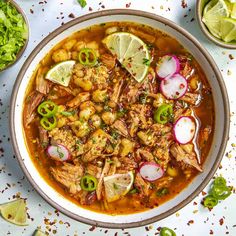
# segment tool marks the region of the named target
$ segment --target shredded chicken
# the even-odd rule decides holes
[[[138,190],[140,196],[143,197],[147,196],[149,195],[150,183],[146,182],[141,176],[139,173],[137,173],[135,178],[134,185]]]
[[[180,100],[188,103],[192,105],[198,105],[200,101],[200,95],[196,93],[191,93],[187,92],[184,96],[180,98]]]
[[[124,136],[127,137],[129,136],[129,133],[126,125],[124,121],[120,120],[116,120],[112,125],[111,127],[115,129],[116,129],[116,130],[119,134]]]
[[[114,86],[113,92],[112,93],[110,97],[110,100],[115,103],[116,103],[118,102],[121,91],[124,81],[124,80],[122,77]]]
[[[199,171],[202,172],[202,169],[197,160],[196,155],[193,149],[191,147],[191,153],[189,147],[189,146],[184,145],[180,145],[176,143],[170,147],[170,151],[173,156],[174,156],[177,161],[181,163],[186,164],[195,168]],[[182,167],[184,167],[183,165]]]
[[[103,182],[103,178],[108,174],[110,167],[110,163],[108,159],[106,159],[105,162],[105,164],[100,177],[98,183],[96,191],[97,199],[100,200],[101,200],[102,196]]]
[[[51,167],[50,170],[53,177],[65,187],[68,189],[71,194],[75,194],[81,190],[80,184],[80,180],[83,175],[84,171],[82,166],[78,164],[77,165],[73,165],[68,163],[63,163],[63,165],[58,167]]]

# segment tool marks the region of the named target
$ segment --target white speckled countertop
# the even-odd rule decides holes
[[[16,0],[24,10],[30,23],[30,40],[24,55],[18,63],[6,71],[0,74],[0,203],[6,202],[20,196],[27,199],[28,212],[30,217],[29,221],[30,225],[26,227],[21,227],[10,224],[0,218],[0,236],[5,236],[9,235],[16,236],[31,236],[36,228],[38,227],[52,235],[66,236],[97,235],[117,236],[126,235],[138,236],[149,235],[159,235],[158,227],[166,226],[174,229],[178,236],[196,236],[200,235],[204,236],[211,235],[221,236],[225,235],[236,236],[236,197],[234,193],[227,199],[221,203],[211,211],[203,208],[200,203],[203,197],[201,194],[192,202],[175,214],[163,220],[146,227],[123,230],[96,228],[78,222],[60,213],[49,205],[42,199],[28,182],[18,164],[13,152],[11,142],[9,136],[9,107],[12,88],[17,76],[17,74],[26,58],[37,44],[52,31],[62,24],[71,20],[73,15],[76,17],[89,13],[105,9],[118,8],[125,8],[145,10],[168,18],[189,31],[202,43],[214,58],[223,75],[228,91],[231,109],[231,127],[230,136],[226,152],[217,174],[221,174],[226,178],[229,185],[236,186],[236,92],[236,51],[223,49],[209,42],[200,30],[195,19],[195,0],[189,0],[185,1],[177,0],[108,0],[104,1],[94,0],[87,0],[88,4],[83,10],[76,0],[50,0],[46,1],[28,0]]]

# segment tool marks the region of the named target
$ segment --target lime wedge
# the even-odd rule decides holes
[[[222,39],[226,42],[230,42],[234,40],[236,40],[236,20],[231,18],[223,18],[221,21],[221,27]]]
[[[141,39],[134,35],[126,32],[118,32],[108,35],[105,39],[104,37],[103,42],[110,51],[112,54],[116,56],[118,60],[124,67],[133,77],[136,81],[141,82],[145,77],[148,71],[150,62],[150,57],[149,52],[147,46]]]
[[[134,178],[133,172],[131,170],[130,172],[123,174],[117,174],[109,176],[104,177],[105,194],[107,202],[112,202],[117,200],[128,193],[130,190],[133,184]]]
[[[232,7],[231,15],[231,19],[232,18],[236,19],[236,3],[234,3]]]
[[[64,61],[57,64],[50,69],[47,73],[45,77],[46,79],[58,84],[62,85],[66,87],[68,86],[72,75],[73,66],[75,65],[76,61],[72,60],[67,60],[69,61]]]
[[[1,204],[0,207],[1,216],[6,220],[12,223],[20,226],[24,226],[28,225],[26,221],[27,217],[26,210],[26,204],[24,200],[23,199],[19,199],[8,203]]]
[[[48,236],[46,234],[41,231],[42,230],[37,229],[34,233],[33,236]]]
[[[203,16],[202,21],[205,23],[209,30],[215,37],[220,38],[221,38],[221,19],[225,17],[229,17],[230,13],[230,12],[225,1],[221,0],[212,0],[206,5],[203,12]]]

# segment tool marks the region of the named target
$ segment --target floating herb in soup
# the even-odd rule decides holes
[[[180,193],[193,179],[198,173],[204,171],[202,165],[210,148],[214,126],[214,108],[211,89],[199,64],[176,40],[161,32],[146,26],[132,23],[118,22],[99,25],[78,32],[65,39],[53,48],[40,63],[33,77],[26,96],[23,115],[25,136],[32,158],[38,170],[48,183],[65,197],[83,207],[96,211],[114,214],[127,214],[142,211],[156,207]]]

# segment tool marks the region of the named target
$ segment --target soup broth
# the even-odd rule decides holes
[[[201,66],[193,57],[178,41],[162,32],[144,25],[127,22],[115,22],[98,25],[79,31],[57,44],[40,62],[31,80],[25,99],[23,115],[25,138],[32,160],[43,178],[57,191],[66,198],[82,207],[95,211],[110,214],[127,214],[144,211],[156,207],[174,197],[187,187],[196,175],[204,170],[203,165],[211,145],[214,128],[214,105],[211,90]],[[141,60],[142,73],[147,70],[140,82],[137,73],[131,70],[135,63],[132,59],[141,51],[147,56]],[[115,34],[116,48],[109,46],[112,42],[108,37]],[[121,58],[121,50],[129,51],[130,58]],[[135,52],[134,42],[142,44]],[[64,78],[65,66],[69,68]],[[171,88],[166,85],[170,82],[174,84]]]

